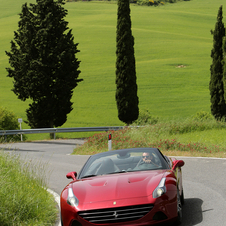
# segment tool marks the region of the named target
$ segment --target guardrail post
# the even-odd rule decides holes
[[[111,132],[108,136],[108,150],[111,151],[112,149],[112,140],[111,139],[112,137]]]
[[[22,130],[22,122],[23,122],[22,118],[19,118],[18,121],[20,125],[20,130]],[[21,132],[21,141],[23,141],[23,136]]]

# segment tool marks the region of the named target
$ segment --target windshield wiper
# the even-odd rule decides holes
[[[123,171],[119,171],[108,173],[104,174],[106,173],[102,174],[101,175],[116,174],[121,173],[126,173],[127,171],[125,170],[121,170]],[[100,175],[92,174],[88,175],[86,175],[80,178],[82,179],[91,177],[100,176]],[[128,171],[128,172],[132,172],[130,171]]]
[[[86,178],[97,176],[98,175],[92,174],[88,175],[86,175],[82,177],[81,178],[81,179]]]
[[[126,173],[128,171],[124,170],[121,170],[123,171],[119,171],[108,173],[109,174],[113,174],[122,173]]]

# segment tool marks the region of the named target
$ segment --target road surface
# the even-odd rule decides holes
[[[185,204],[183,207],[183,222],[180,226],[211,226],[215,225],[226,226],[225,214],[226,206],[226,184],[225,180],[226,170],[226,159],[202,158],[178,157],[178,159],[182,159],[186,162],[183,168],[183,179],[185,200]],[[69,181],[65,175],[71,171],[79,171],[89,156],[87,155],[70,155],[75,148],[84,142],[81,140],[54,140],[52,141],[48,141],[26,142],[10,144],[4,144],[0,145],[1,149],[7,152],[12,152],[19,155],[24,159],[31,159],[35,162],[42,162],[43,165],[46,165],[46,174],[49,179],[49,188],[59,195],[65,186]]]

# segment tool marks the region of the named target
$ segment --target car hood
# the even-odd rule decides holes
[[[115,200],[130,199],[150,196],[155,188],[157,187],[161,179],[165,175],[166,170],[157,170],[155,171],[129,172],[125,173],[106,175],[99,176],[78,180],[71,184],[75,195],[82,203],[90,203],[106,201]]]

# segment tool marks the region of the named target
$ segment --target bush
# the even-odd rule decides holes
[[[13,113],[9,111],[5,108],[0,107],[0,130],[17,130],[19,129],[19,125],[18,120],[14,113]],[[19,141],[21,139],[20,136],[21,135],[10,135],[6,137],[6,141],[4,136],[2,137],[0,137],[0,142],[7,141],[7,142],[12,141]],[[27,138],[24,136],[23,135],[24,139],[22,140],[24,140]]]
[[[4,108],[1,108],[0,106],[0,130],[8,130],[19,129],[19,125],[16,117],[13,113],[9,111]]]
[[[149,0],[137,0],[137,4],[140,5],[149,5]]]
[[[160,1],[149,0],[149,5],[154,6],[158,6],[160,3]]]
[[[165,4],[163,2],[151,0],[137,0],[137,4],[140,5],[155,6],[157,6],[161,4]]]
[[[154,0],[137,0],[137,4],[140,5],[155,6],[164,5],[166,3],[175,3],[179,1],[191,1],[189,0],[163,0],[159,1],[159,0],[158,1]]]
[[[152,125],[157,123],[158,122],[158,118],[156,117],[151,116],[148,110],[140,110],[138,119],[132,124],[135,125],[148,125],[152,124]]]
[[[199,111],[201,112],[197,112],[193,117],[194,120],[198,120],[201,121],[210,119],[214,119],[214,116],[213,118],[212,114],[209,113],[204,111]]]

